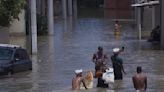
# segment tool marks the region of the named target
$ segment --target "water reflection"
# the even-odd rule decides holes
[[[38,56],[36,55],[32,55],[32,58],[31,58],[33,62],[32,63],[33,65],[32,70],[33,68],[32,73],[32,83],[33,81],[32,85],[33,83],[31,90],[32,91],[37,91],[35,90],[39,89],[39,84],[37,80],[39,78],[38,73],[39,68],[38,70],[39,66],[38,68]]]

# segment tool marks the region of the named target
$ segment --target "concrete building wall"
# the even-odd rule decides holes
[[[11,24],[9,28],[9,33],[12,35],[25,35],[26,30],[25,29],[25,11],[23,10],[19,15],[19,20],[15,19]]]
[[[158,6],[155,6],[155,26],[160,25],[160,5],[156,5]]]
[[[132,0],[105,0],[105,8],[112,9],[125,9],[126,10],[131,9],[131,6]]]
[[[7,27],[0,27],[0,43],[5,43],[5,44],[9,43],[9,28]]]
[[[112,9],[116,9],[117,8],[116,5],[116,0],[105,0],[105,8]]]
[[[142,28],[143,26],[143,31],[147,31],[151,32],[153,28],[154,29],[157,25],[160,25],[160,6],[158,5],[152,7],[146,6],[148,7],[142,7],[144,8],[143,15],[143,19],[142,17],[143,20],[142,22],[143,24]],[[153,13],[153,7],[155,8],[155,12]],[[155,15],[154,18],[156,20],[153,20],[153,14]],[[149,33],[148,35],[150,35]]]
[[[105,7],[104,15],[106,18],[117,19],[132,19],[132,15],[133,17],[132,12],[133,11],[131,6],[132,2],[132,0],[105,0],[104,3],[105,4],[104,7],[105,5],[104,9]]]
[[[143,7],[144,11],[143,9],[143,14],[141,20],[142,24],[142,28],[144,28],[141,30],[146,31],[151,31],[152,29],[152,8],[147,7]]]

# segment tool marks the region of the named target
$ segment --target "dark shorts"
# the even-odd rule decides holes
[[[95,71],[97,71],[101,69],[101,66],[95,66]]]
[[[102,78],[98,78],[97,87],[104,88],[108,88],[109,87],[108,84],[106,84],[104,80]]]
[[[114,74],[114,79],[117,80],[122,80],[123,78],[122,73],[118,74]]]

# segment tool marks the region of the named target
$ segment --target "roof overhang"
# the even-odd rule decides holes
[[[148,2],[143,3],[137,4],[139,3],[135,4],[130,5],[133,7],[141,7],[148,6],[159,5],[160,4],[159,1],[150,1]]]

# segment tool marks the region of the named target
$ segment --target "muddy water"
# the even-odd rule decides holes
[[[85,90],[77,91],[78,92],[135,92],[132,83],[131,78],[134,74],[137,66],[143,66],[143,71],[147,74],[148,78],[148,88],[147,92],[163,92],[164,80],[164,71],[163,67],[164,63],[164,52],[159,50],[153,45],[149,43],[144,39],[140,41],[137,40],[137,33],[135,29],[132,25],[132,22],[121,22],[122,28],[121,36],[117,37],[114,36],[113,29],[114,22],[109,19],[99,18],[80,18],[78,19],[69,19],[65,21],[61,20],[56,20],[54,27],[55,36],[44,36],[38,37],[38,48],[39,52],[37,56],[36,55],[32,56],[33,64],[33,70],[26,72],[18,73],[11,76],[3,76],[0,80],[0,92],[71,92],[71,81],[74,74],[74,69],[81,69],[81,68],[85,71],[90,70],[94,70],[94,65],[91,61],[92,55],[96,51],[98,46],[103,46],[104,50],[107,54],[109,58],[112,55],[112,48],[117,47],[125,46],[125,52],[121,54],[122,59],[123,57],[125,70],[127,73],[122,81],[115,82],[114,86],[108,89],[100,89],[96,88],[96,80],[95,78],[94,88],[86,91]],[[21,44],[21,41],[24,45],[22,46],[28,47],[29,43],[27,45],[25,41],[28,39],[20,37],[20,39],[12,37],[12,42],[16,43]],[[110,60],[109,60],[109,65],[111,65]],[[16,39],[16,41],[13,40]]]

